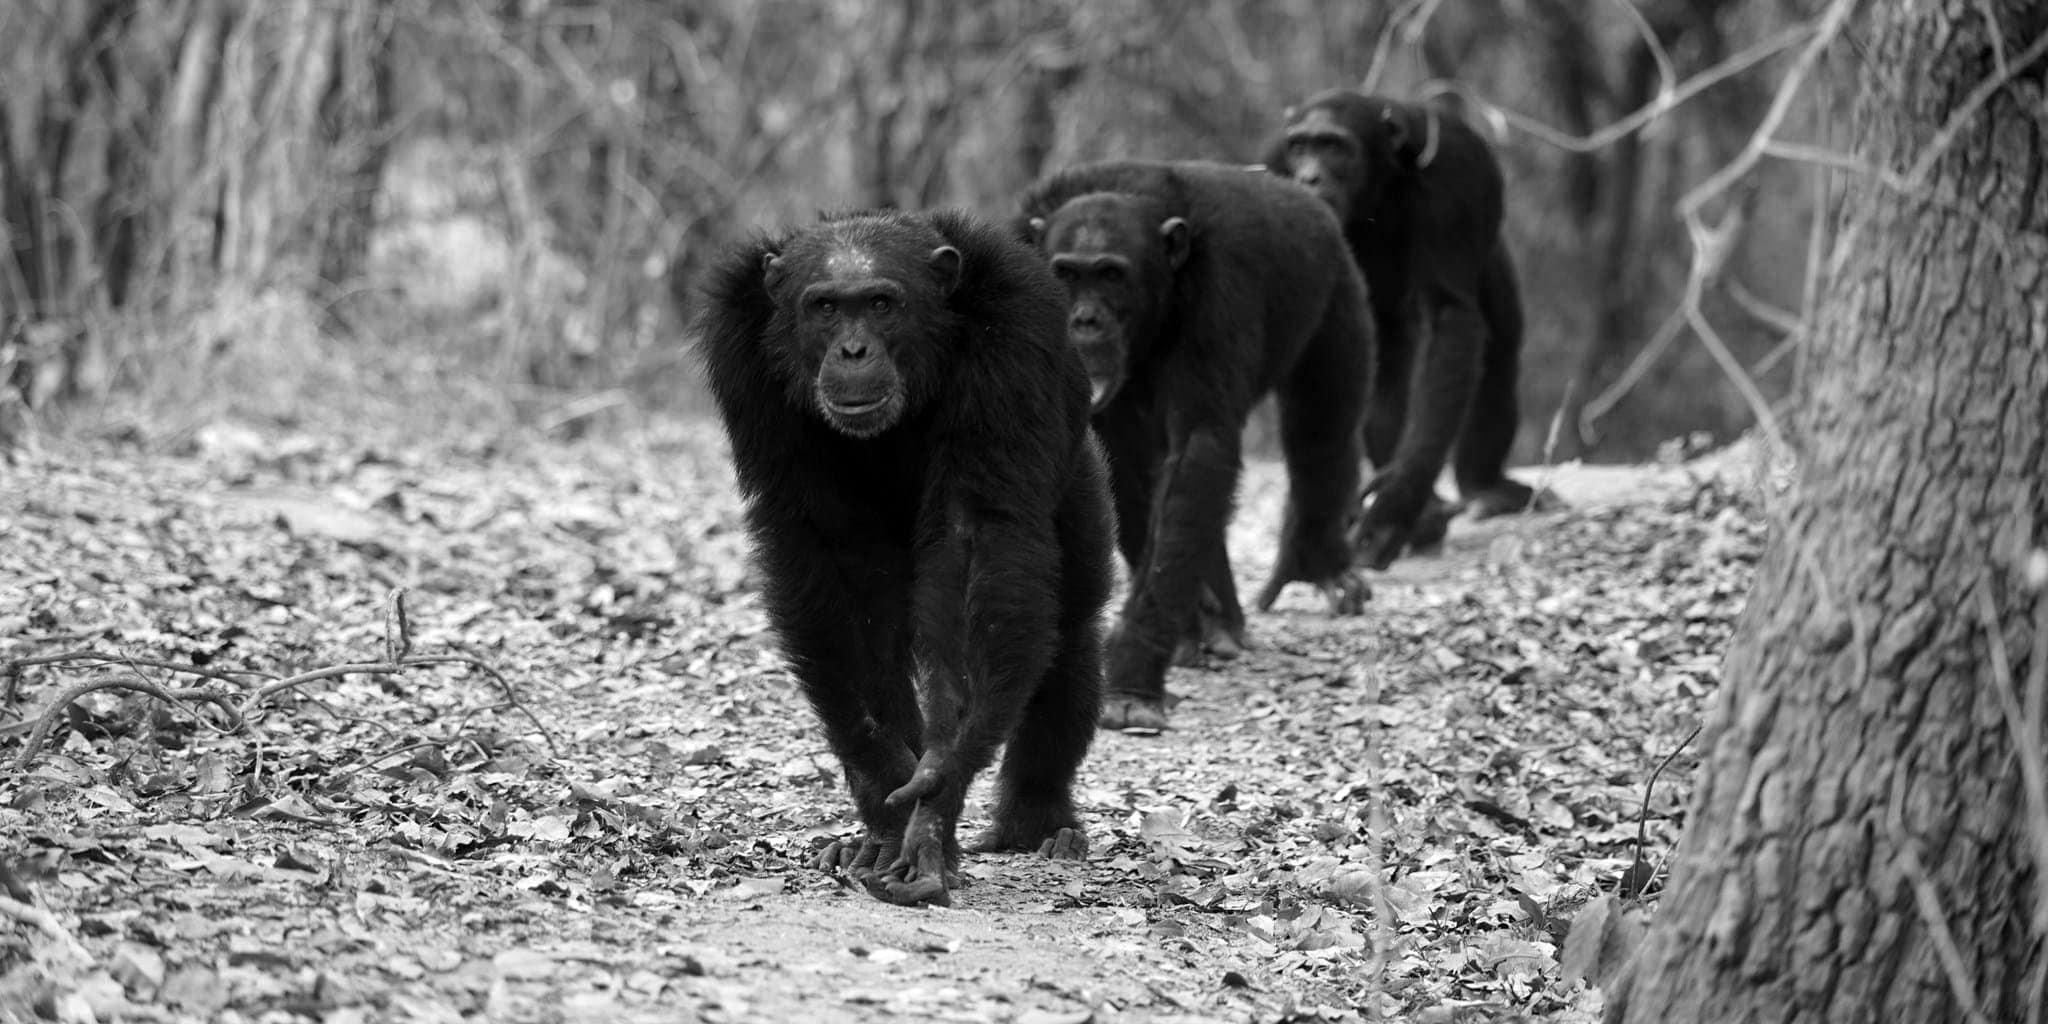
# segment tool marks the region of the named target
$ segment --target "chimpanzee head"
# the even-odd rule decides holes
[[[927,224],[887,214],[839,217],[795,234],[762,256],[763,282],[776,307],[769,337],[789,340],[777,354],[800,404],[813,404],[828,425],[852,437],[870,438],[889,429],[932,398],[955,318],[947,301],[961,280],[962,255]]]
[[[1168,215],[1156,200],[1126,193],[1098,192],[1072,198],[1047,217],[1031,219],[1030,226],[1056,277],[1066,285],[1069,298],[1068,339],[1081,356],[1091,381],[1092,410],[1101,411],[1121,389],[1132,364],[1142,358],[1164,315],[1174,276],[1189,254],[1191,232],[1186,219]]]
[[[1440,128],[1435,112],[1423,107],[1377,100],[1347,91],[1333,91],[1316,96],[1305,107],[1289,111],[1284,139],[1270,162],[1274,170],[1308,187],[1332,207],[1341,223],[1350,226],[1355,218],[1374,218],[1390,182],[1429,164],[1434,157]]]

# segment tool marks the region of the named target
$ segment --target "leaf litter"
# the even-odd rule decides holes
[[[1699,751],[1683,745],[1700,721],[1763,534],[1741,452],[1708,465],[1546,470],[1568,511],[1455,525],[1444,551],[1380,573],[1366,617],[1332,621],[1305,587],[1253,620],[1250,652],[1173,674],[1173,728],[1161,736],[1100,735],[1077,794],[1093,843],[1085,864],[970,856],[956,909],[894,909],[807,865],[816,847],[855,828],[841,780],[764,628],[726,458],[714,426],[695,420],[570,444],[527,439],[405,450],[296,434],[248,444],[248,427],[201,432],[158,450],[108,441],[16,454],[0,470],[0,757],[28,759],[0,783],[0,1015],[69,1021],[871,1019],[908,1015],[965,1021],[1206,1020],[1588,1020],[1656,898],[1657,870],[1677,836]],[[1285,487],[1277,465],[1249,466],[1230,540],[1242,588],[1262,578]],[[59,697],[108,676],[245,704],[239,728],[212,704],[121,687]],[[331,674],[248,703],[266,682],[365,664],[391,669]]]

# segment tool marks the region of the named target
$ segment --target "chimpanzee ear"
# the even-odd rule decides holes
[[[1407,165],[1414,155],[1410,150],[1410,135],[1405,117],[1393,107],[1383,108],[1381,118],[1384,136],[1387,141],[1390,150],[1403,165]]]
[[[1435,158],[1440,128],[1437,113],[1432,109],[1425,109],[1418,113],[1412,113],[1392,107],[1384,108],[1382,116],[1390,149],[1399,165],[1411,169],[1426,168]]]
[[[1188,223],[1181,217],[1170,217],[1162,223],[1159,230],[1170,267],[1177,270],[1181,267],[1189,254],[1190,240],[1190,231]]]
[[[781,280],[786,270],[780,254],[773,251],[767,251],[762,254],[760,266],[763,276],[763,283],[765,287],[773,289]]]
[[[949,245],[943,245],[934,249],[930,254],[927,261],[939,283],[942,293],[950,296],[960,283],[962,272],[962,256],[957,249]]]

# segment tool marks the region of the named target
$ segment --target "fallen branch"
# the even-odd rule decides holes
[[[34,717],[33,727],[14,763],[17,770],[27,769],[71,704],[91,693],[112,688],[144,693],[168,704],[213,703],[228,718],[222,734],[238,733],[246,727],[249,716],[276,696],[309,684],[354,675],[398,675],[409,669],[458,664],[489,677],[505,695],[504,705],[520,712],[540,734],[551,754],[559,753],[551,730],[521,701],[508,679],[493,666],[468,654],[411,656],[410,621],[403,607],[403,589],[394,591],[387,619],[386,651],[388,660],[328,666],[282,677],[264,671],[211,669],[84,649],[6,662],[4,672],[10,675],[27,666],[71,663],[118,664],[137,670],[135,674],[109,675],[69,687]],[[145,667],[234,683],[234,676],[250,676],[271,680],[241,696],[206,687],[169,688],[141,677],[138,670]]]
[[[48,910],[30,903],[24,903],[6,895],[0,895],[0,915],[35,927],[79,960],[88,964],[95,962],[92,956],[61,924]]]

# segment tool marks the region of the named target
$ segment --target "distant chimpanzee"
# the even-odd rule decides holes
[[[1372,337],[1362,280],[1348,257],[1336,219],[1308,192],[1252,170],[1201,163],[1112,162],[1068,169],[1036,185],[1024,196],[1019,230],[1035,239],[1069,292],[1066,334],[1087,367],[1093,393],[1093,421],[1109,452],[1120,549],[1133,571],[1130,593],[1109,644],[1104,728],[1158,729],[1166,724],[1164,675],[1179,643],[1200,639],[1206,616],[1228,642],[1241,642],[1243,622],[1225,545],[1247,416],[1262,395],[1277,391],[1291,491],[1274,573],[1259,602],[1265,608],[1290,580],[1316,583],[1340,615],[1360,612],[1368,591],[1352,565],[1346,532],[1356,512],[1362,468],[1360,436],[1372,364]]]
[[[748,244],[715,268],[699,328],[712,391],[726,424],[772,624],[841,764],[866,831],[859,841],[822,850],[819,867],[845,869],[885,901],[946,904],[959,881],[956,824],[971,780],[1006,742],[993,823],[970,850],[1035,849],[1048,856],[1079,857],[1086,848],[1069,787],[1092,738],[1101,702],[1102,614],[1112,585],[1110,500],[1103,456],[1088,431],[1088,376],[1065,340],[1063,291],[1035,254],[999,230],[956,213],[829,215],[821,224]]]
[[[1313,189],[1336,212],[1368,285],[1380,344],[1377,383],[1366,430],[1366,446],[1377,473],[1365,489],[1373,498],[1358,527],[1358,553],[1367,566],[1383,569],[1407,547],[1429,547],[1440,541],[1452,510],[1435,497],[1434,483],[1455,443],[1454,473],[1463,499],[1476,518],[1523,510],[1532,504],[1533,490],[1503,472],[1519,419],[1516,390],[1523,324],[1515,271],[1502,239],[1503,183],[1500,166],[1482,138],[1461,117],[1430,107],[1330,89],[1288,114],[1284,136],[1267,157],[1268,168]]]

